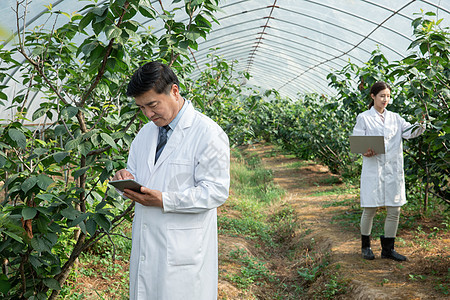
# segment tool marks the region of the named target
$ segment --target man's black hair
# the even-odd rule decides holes
[[[148,91],[153,89],[156,93],[160,94],[169,92],[173,84],[176,84],[179,88],[179,82],[177,77],[170,67],[158,61],[152,61],[141,66],[132,76],[127,89],[127,96],[134,97],[139,96]]]

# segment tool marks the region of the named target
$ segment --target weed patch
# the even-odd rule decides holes
[[[345,292],[346,284],[339,281],[337,271],[330,271],[328,256],[320,251],[314,251],[315,241],[304,237],[311,231],[300,223],[297,211],[290,205],[283,200],[284,191],[278,186],[273,183],[273,173],[262,168],[261,161],[245,152],[234,156],[237,158],[231,169],[232,183],[231,190],[234,192],[221,211],[218,218],[219,232],[220,236],[227,236],[227,242],[231,238],[236,238],[236,246],[221,253],[219,278],[227,281],[240,290],[246,299],[249,294],[258,299],[308,299],[312,295],[317,298],[321,294],[330,295],[325,298],[330,299],[334,296]],[[321,287],[313,285],[319,278],[321,283]],[[295,168],[301,165],[297,163],[289,167]],[[242,244],[243,238],[246,244]]]

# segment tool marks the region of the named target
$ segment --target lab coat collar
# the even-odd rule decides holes
[[[385,119],[384,124],[382,121],[379,115],[379,114],[373,106],[372,106],[369,111],[370,115],[375,119],[375,121],[383,126],[385,125],[388,120],[390,114],[389,113],[387,109],[385,107],[385,116],[384,114]]]
[[[185,134],[185,129],[192,126],[195,115],[195,110],[191,102],[187,100],[186,106],[187,104],[186,110],[182,116],[167,142],[164,149],[161,154],[154,166],[153,170],[156,170],[170,155],[182,142],[184,138]]]

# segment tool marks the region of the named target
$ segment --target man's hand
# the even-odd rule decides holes
[[[371,157],[375,155],[377,155],[375,151],[369,148],[367,152],[363,154],[363,155],[367,157]]]
[[[129,189],[125,189],[123,195],[124,196],[128,198],[145,206],[151,206],[164,208],[163,207],[162,192],[157,190],[153,190],[145,187],[141,187],[141,193],[138,193],[133,191]]]
[[[112,179],[113,181],[117,180],[134,179],[134,177],[129,171],[125,169],[120,169],[122,170],[117,171],[113,178]]]

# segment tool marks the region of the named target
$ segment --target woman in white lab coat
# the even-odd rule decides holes
[[[386,109],[390,99],[391,87],[384,82],[376,82],[371,88],[370,95],[372,99],[368,110],[358,115],[352,135],[359,135],[384,136],[385,148],[385,154],[377,154],[370,148],[363,156],[363,163],[361,175],[360,199],[363,210],[361,221],[362,257],[370,260],[375,258],[370,246],[370,236],[374,217],[378,207],[386,207],[387,214],[384,226],[384,235],[380,237],[382,248],[381,257],[405,262],[406,257],[397,253],[394,249],[394,244],[398,226],[401,206],[406,203],[404,171],[403,170],[403,153],[402,138],[408,139],[416,137],[424,132],[424,128],[416,124],[412,125],[406,121],[399,115]]]

